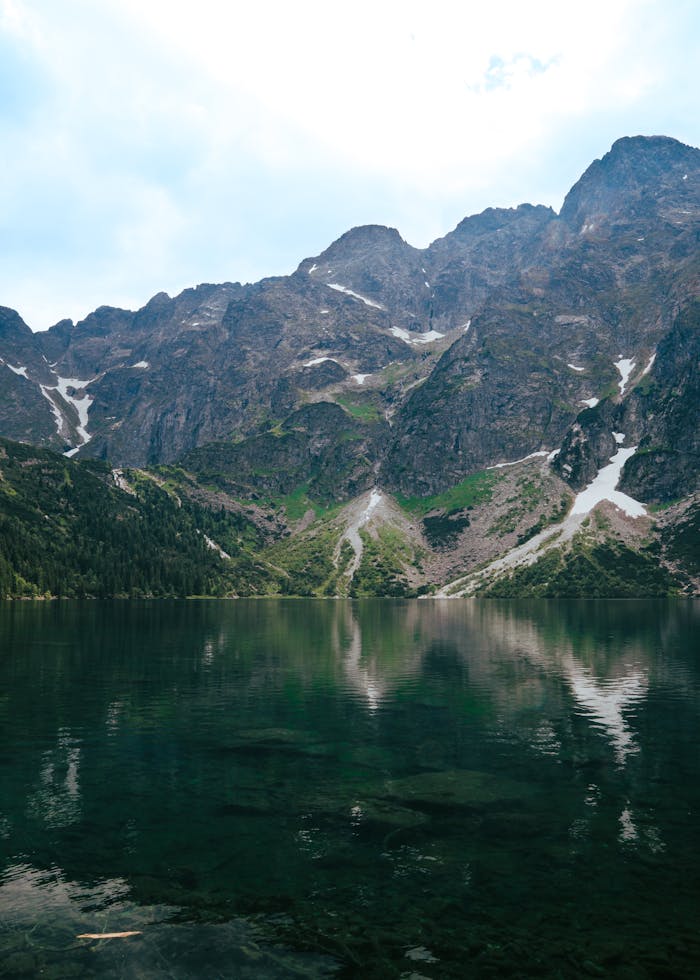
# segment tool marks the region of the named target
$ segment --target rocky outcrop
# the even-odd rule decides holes
[[[607,464],[617,450],[623,433],[618,433],[616,438],[618,409],[611,400],[607,399],[600,404],[582,411],[564,437],[561,448],[552,464],[555,471],[576,491],[580,491],[592,481],[600,469]]]
[[[694,302],[679,314],[671,331],[659,344],[652,367],[632,391],[622,414],[622,423],[638,434],[638,451],[625,468],[620,488],[640,499],[653,503],[664,503],[680,499],[700,490],[700,429],[697,422],[700,417],[700,303]]]
[[[387,433],[386,424],[364,425],[355,420],[336,404],[320,402],[305,407],[290,415],[281,425],[236,444],[224,443],[212,444],[192,452],[183,461],[185,466],[205,481],[217,483],[231,493],[258,499],[269,499],[289,494],[302,485],[316,499],[326,501],[350,499],[371,488],[374,479],[371,461],[380,450]]]

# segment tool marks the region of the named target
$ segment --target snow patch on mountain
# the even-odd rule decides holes
[[[634,367],[635,363],[633,359],[626,358],[621,354],[619,358],[614,364],[621,377],[619,384],[619,391],[620,395],[624,394],[630,376]]]
[[[653,353],[650,358],[642,373],[642,377],[648,374],[653,366],[655,362],[656,357],[656,353]]]
[[[22,377],[28,380],[27,369],[25,366],[15,367],[7,362],[5,362],[7,367],[17,375]]]
[[[645,516],[647,512],[645,506],[631,497],[615,489],[619,481],[622,469],[627,460],[633,456],[637,446],[619,450],[611,459],[607,466],[603,467],[589,486],[577,495],[570,516],[587,514],[599,503],[607,499],[630,517],[638,517]],[[615,439],[618,444],[626,438],[623,434],[615,433]]]
[[[55,389],[48,389],[45,385],[40,385],[40,389],[43,395],[49,402],[54,418],[59,437],[63,435],[64,418],[49,392],[49,390],[57,390]]]
[[[532,452],[526,456],[516,460],[497,464],[487,467],[488,470],[498,469],[515,465],[537,457],[551,457],[551,451],[547,450]]]
[[[321,356],[312,359],[307,362],[305,362],[302,366],[306,368],[314,366],[322,363],[328,361],[332,361],[336,359],[326,356]]]
[[[366,305],[373,308],[384,310],[385,308],[383,305],[360,294],[340,284],[334,283],[327,283],[328,287],[336,291],[338,291],[362,302]]]
[[[47,391],[57,391],[65,403],[72,406],[78,414],[78,425],[76,429],[77,434],[81,441],[74,447],[63,454],[68,457],[74,456],[80,448],[89,442],[92,437],[87,430],[89,409],[94,399],[86,392],[79,397],[74,392],[85,390],[96,378],[85,381],[75,378],[64,378],[57,375],[57,386],[42,386],[42,390],[48,398]],[[53,399],[48,399],[54,404]],[[71,389],[74,394],[70,394]]]
[[[482,570],[470,573],[445,586],[436,595],[443,598],[471,595],[487,577],[496,573],[506,572],[519,566],[532,564],[554,547],[559,547],[572,539],[589,513],[601,502],[609,501],[631,518],[645,517],[647,513],[644,505],[616,488],[625,462],[633,456],[637,447],[621,448],[599,472],[592,482],[576,496],[572,509],[561,523],[546,528],[530,539],[489,564]],[[626,436],[621,433],[613,433],[618,446]]]
[[[432,330],[419,334],[410,332],[402,328],[392,326],[389,331],[395,336],[408,344],[415,345],[420,345],[429,343],[441,339],[446,335],[437,331]]]

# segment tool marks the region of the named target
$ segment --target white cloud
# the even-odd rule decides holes
[[[700,140],[693,104],[699,14],[687,0],[592,0],[583,8],[550,0],[495,0],[488,5],[444,0],[428,5],[410,0],[359,0],[351,6],[309,0],[300,6],[279,0],[232,5],[218,0],[105,0],[99,5],[83,0],[0,0],[0,77],[3,50],[16,52],[19,83],[0,97],[0,133],[5,151],[0,161],[0,302],[15,305],[37,326],[84,309],[83,297],[104,290],[99,302],[137,304],[162,287],[173,291],[200,280],[244,279],[291,270],[304,255],[317,252],[352,224],[374,221],[397,225],[406,239],[421,246],[482,207],[531,201],[559,205],[563,194],[593,157],[603,154],[615,137],[636,132],[665,132],[694,143]],[[64,306],[46,320],[51,284]]]
[[[630,100],[640,87],[609,86],[624,65],[625,38],[632,38],[633,0],[592,0],[584,10],[549,0],[484,4],[357,1],[352,7],[309,1],[301,7],[284,2],[240,6],[205,0],[197,3],[120,0],[119,6],[143,28],[160,37],[196,71],[212,78],[222,90],[255,105],[263,121],[255,147],[268,163],[293,164],[295,146],[308,141],[341,164],[419,184],[430,179],[447,179],[457,187],[479,179],[484,169],[536,141],[545,125],[561,115],[582,112],[599,96],[601,80],[608,98]]]

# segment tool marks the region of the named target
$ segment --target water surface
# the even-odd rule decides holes
[[[695,602],[271,601],[0,603],[0,976],[91,977],[627,977],[697,977],[700,973],[700,752],[698,748],[700,604]],[[78,939],[83,933],[139,932],[122,939]]]

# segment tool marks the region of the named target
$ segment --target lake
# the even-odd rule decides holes
[[[0,603],[0,976],[87,977],[383,978],[544,977],[696,978],[700,973],[700,606],[698,601],[588,602],[238,600],[206,601]],[[132,932],[116,939],[78,937]]]

